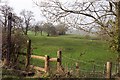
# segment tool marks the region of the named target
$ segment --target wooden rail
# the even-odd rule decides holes
[[[31,55],[31,59],[32,58],[38,59],[45,60],[45,58],[46,57],[42,56]],[[54,61],[58,61],[58,58],[49,58],[49,61],[54,62]]]
[[[32,65],[29,65],[31,69],[32,67],[33,69],[45,72],[45,69],[43,68]]]
[[[38,59],[45,60],[45,57],[41,56],[31,55],[31,59],[32,58]]]
[[[30,65],[30,67],[36,70],[47,72],[49,72],[50,68],[49,65],[50,63],[48,62],[57,62],[57,69],[59,69],[61,65],[61,59],[62,59],[61,55],[61,51],[57,51],[57,58],[51,58],[47,55],[43,56],[31,55],[31,59],[32,58],[43,60],[45,61],[44,68],[39,67],[32,65]],[[27,53],[27,55],[28,55],[28,54]],[[27,58],[28,58],[28,57],[27,56]]]
[[[51,58],[48,60],[52,62],[56,61],[57,63],[58,59],[59,58]]]

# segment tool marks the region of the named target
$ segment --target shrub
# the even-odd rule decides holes
[[[17,31],[13,31],[15,32],[11,34],[11,51],[10,58],[11,56],[10,61],[11,65],[15,65],[18,60],[19,55],[20,57],[20,53],[22,53],[25,49],[26,45],[26,41],[27,39],[25,35],[24,36],[20,30],[15,30]],[[7,47],[7,34],[8,33],[4,32],[2,34],[2,60],[6,59]]]

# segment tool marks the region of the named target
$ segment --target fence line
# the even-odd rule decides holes
[[[49,64],[51,64],[48,62],[57,62],[57,70],[61,70],[62,66],[62,56],[73,61],[82,63],[91,64],[92,62],[93,68],[92,72],[94,73],[89,72],[91,73],[89,74],[93,74],[93,75],[97,73],[102,73],[100,72],[96,72],[96,66],[99,67],[101,67],[101,65],[96,64],[95,61],[90,62],[82,61],[72,58],[68,57],[64,55],[62,55],[62,51],[57,51],[57,58],[50,58],[48,55],[42,56],[31,55],[31,40],[28,40],[27,45],[28,43],[27,47],[26,62],[26,67],[29,66],[32,68],[40,71],[49,72],[50,68]],[[111,78],[112,74],[112,66],[111,62],[107,62],[107,65],[106,63],[105,68],[103,72],[104,73],[106,78]],[[39,60],[44,60],[45,64],[44,63],[44,68],[39,67],[32,65],[30,65],[30,58],[41,59]],[[79,71],[84,71],[79,69],[79,65],[77,62],[75,66],[76,68],[76,70],[79,74]]]
[[[87,64],[91,64],[92,63],[96,66],[101,67],[101,65],[99,65],[94,62],[90,62],[79,60],[72,58],[68,57],[64,55],[61,55],[64,57],[71,60],[76,62],[80,62],[81,64],[81,62]]]
[[[82,72],[80,71],[85,72],[87,72],[91,74],[94,74],[99,73],[103,76],[105,77],[103,78],[112,78],[112,75],[113,77],[116,73],[117,75],[117,65],[118,64],[114,63],[108,62],[103,65],[103,68],[102,66],[97,64],[98,63],[92,62],[82,61],[72,58],[68,57],[64,55],[61,55],[64,57],[68,59],[74,61],[78,62],[82,63],[80,62],[88,64],[94,63],[92,64],[93,66],[93,70],[88,72],[88,70],[80,69],[79,71]],[[100,67],[105,69],[102,71],[96,71],[96,67]],[[112,69],[113,69],[112,65],[114,65],[115,64],[115,69],[116,69],[115,73],[112,73]],[[76,68],[78,72],[78,66],[79,67],[77,63]]]

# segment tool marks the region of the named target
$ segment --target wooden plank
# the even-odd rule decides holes
[[[41,56],[31,55],[31,59],[32,58],[38,59],[45,60],[45,57]]]
[[[30,66],[30,67],[36,70],[37,70],[45,72],[45,69],[37,66],[31,65]]]
[[[56,61],[57,63],[58,59],[59,58],[51,58],[48,60],[52,62]]]

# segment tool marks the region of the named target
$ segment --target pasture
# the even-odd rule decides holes
[[[79,35],[75,35],[71,34],[71,35],[69,34],[61,36],[48,37],[44,34],[42,37],[39,33],[36,37],[33,32],[29,32],[29,36],[32,42],[32,48],[34,48],[35,49],[31,52],[35,55],[41,55],[39,56],[49,55],[51,57],[56,57],[56,54],[57,50],[62,50],[62,65],[65,67],[71,68],[75,68],[75,62],[77,62],[79,63],[82,70],[87,70],[87,71],[92,69],[93,65],[93,64],[97,66],[98,66],[99,70],[104,68],[104,64],[108,61],[110,61],[115,62],[116,60],[117,54],[116,54],[109,50],[108,45],[107,43],[94,37],[90,38],[86,38]],[[32,59],[31,62],[33,64],[37,66],[44,66],[44,64],[43,62],[36,59]],[[50,63],[53,64],[50,66],[55,67],[54,63]]]

